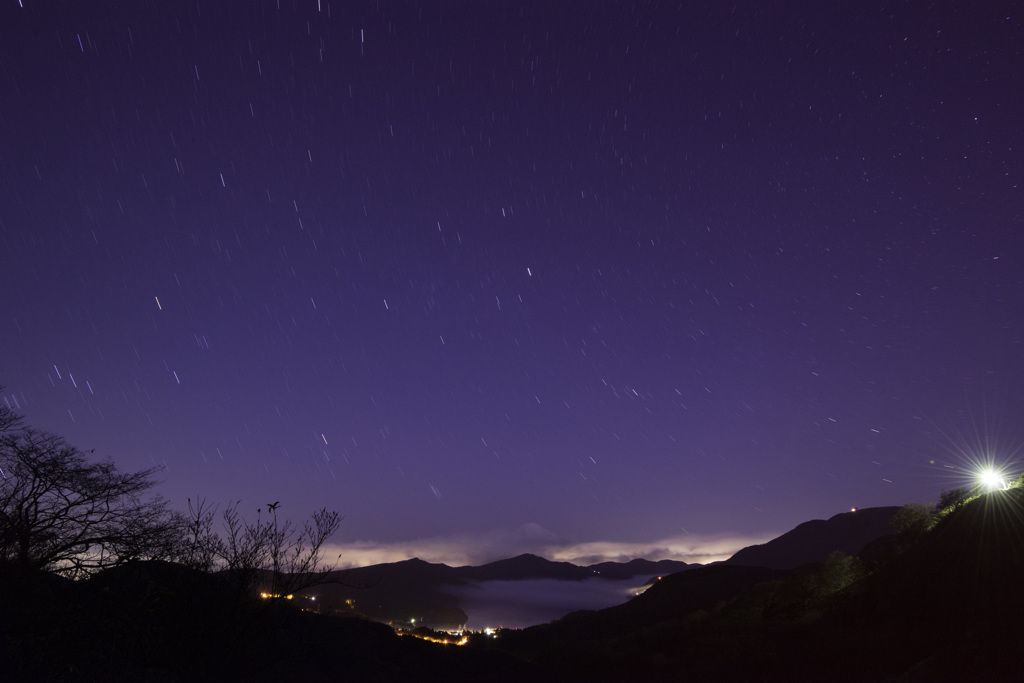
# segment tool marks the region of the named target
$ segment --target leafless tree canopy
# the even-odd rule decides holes
[[[336,566],[324,563],[324,545],[337,529],[341,520],[337,512],[320,509],[300,528],[289,520],[279,522],[276,503],[260,507],[249,522],[240,512],[238,502],[226,507],[221,516],[223,536],[213,529],[217,511],[203,500],[195,503],[189,500],[189,517],[179,517],[179,527],[185,531],[179,547],[177,559],[184,564],[208,571],[222,571],[233,579],[238,586],[248,591],[261,590],[275,596],[283,596],[324,581]]]
[[[174,523],[162,498],[148,496],[156,469],[122,474],[111,461],[91,462],[85,453],[66,443],[61,437],[24,427],[7,410],[1,421],[7,425],[0,435],[0,560],[23,569],[52,571],[74,578],[133,559],[166,557],[172,549]]]
[[[134,559],[169,559],[206,572],[222,572],[247,593],[262,590],[280,597],[323,581],[335,566],[323,564],[324,545],[341,523],[338,513],[321,509],[300,527],[278,519],[278,502],[262,506],[247,520],[235,502],[221,514],[223,535],[213,530],[216,508],[189,500],[189,515],[169,511],[166,500],[150,494],[158,468],[122,474],[111,461],[96,462],[58,436],[27,428],[20,416],[0,404],[0,565],[25,571],[48,571],[76,578]]]

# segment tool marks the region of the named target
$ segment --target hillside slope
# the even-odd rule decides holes
[[[764,544],[749,546],[740,550],[723,563],[731,565],[757,566],[775,569],[792,569],[806,564],[823,561],[832,551],[840,551],[850,555],[855,555],[871,542],[896,532],[890,523],[899,507],[874,507],[838,514],[826,520],[812,520],[801,524],[783,535]]]
[[[503,635],[499,640],[507,652],[539,665],[549,680],[856,681],[1020,681],[1018,648],[1024,634],[1024,488],[983,495],[945,518],[920,538],[866,576],[857,560],[839,557],[825,563],[786,571],[727,564],[696,568],[666,578],[630,603],[606,610],[574,614],[552,624]]]

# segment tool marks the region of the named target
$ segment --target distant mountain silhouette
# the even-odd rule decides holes
[[[339,583],[323,585],[308,591],[336,611],[357,613],[375,620],[401,625],[428,625],[435,628],[450,628],[466,623],[467,617],[451,589],[487,581],[512,581],[536,579],[575,581],[596,578],[619,580],[642,576],[668,576],[685,570],[689,574],[702,566],[667,560],[655,562],[638,558],[627,563],[607,562],[586,566],[551,561],[533,554],[522,555],[481,565],[453,567],[415,559],[348,570],[334,574]],[[822,561],[836,549],[854,556],[870,542],[893,533],[890,522],[898,507],[880,507],[839,514],[827,520],[808,521],[766,544],[744,548],[722,564],[783,570]],[[765,580],[768,574],[753,572],[701,572],[687,579],[674,579],[647,592],[654,596],[662,595],[678,582],[702,588],[681,588],[704,593],[704,603],[712,596],[719,600],[730,590],[734,592],[747,587],[752,580]],[[644,605],[656,599],[645,597],[638,604]]]
[[[466,623],[467,615],[460,608],[451,588],[489,581],[514,581],[536,579],[579,581],[596,578],[612,580],[666,574],[689,567],[684,562],[636,560],[626,563],[607,562],[585,567],[566,562],[556,562],[531,554],[523,555],[478,566],[453,567],[414,559],[335,572],[331,577],[336,581],[305,591],[305,595],[313,595],[331,610],[356,613],[375,620],[401,625],[428,625],[435,628],[450,628]]]
[[[878,539],[896,533],[890,522],[900,508],[893,506],[858,509],[854,512],[840,513],[826,520],[814,520],[803,523],[783,535],[764,544],[744,547],[722,564],[763,567],[773,569],[793,569],[806,564],[824,561],[831,552],[840,551],[854,556],[870,543]]]
[[[656,562],[643,559],[635,559],[625,563],[607,562],[586,566],[581,566],[566,562],[556,562],[531,554],[523,554],[516,557],[489,563],[478,567],[458,567],[455,572],[461,579],[470,581],[501,580],[549,579],[564,580],[583,580],[597,577],[607,579],[627,579],[639,576],[663,575],[681,571],[689,566],[685,562],[666,560]]]
[[[612,579],[627,579],[636,576],[666,576],[698,565],[692,565],[681,561],[669,560],[654,561],[643,559],[635,559],[625,563],[605,562],[588,566],[589,570],[603,578]]]
[[[493,562],[477,567],[459,567],[456,571],[461,579],[479,581],[498,580],[552,579],[567,580],[578,580],[594,577],[594,571],[566,562],[554,562],[532,554],[522,554],[512,558]]]
[[[324,609],[337,613],[355,613],[378,621],[411,626],[427,624],[437,628],[457,626],[466,622],[467,616],[458,606],[458,598],[439,589],[444,585],[463,584],[455,569],[447,565],[429,563],[415,558],[403,561],[333,572],[331,577],[334,581],[303,591],[304,595],[317,597]]]

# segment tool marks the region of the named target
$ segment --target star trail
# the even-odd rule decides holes
[[[1021,178],[1024,63],[1018,2],[934,6],[927,3],[408,2],[82,3],[23,0],[0,7],[0,377],[4,401],[29,421],[129,470],[160,466],[159,493],[183,510],[189,497],[256,508],[269,499],[298,519],[325,505],[346,517],[336,540],[349,563],[417,555],[435,561],[483,561],[528,551],[559,559],[641,556],[699,561],[853,507],[928,502],[963,480],[971,457],[1013,464],[1020,454],[1019,414],[1024,404],[1024,207]]]

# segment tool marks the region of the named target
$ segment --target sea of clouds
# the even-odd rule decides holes
[[[469,585],[449,587],[446,591],[458,597],[460,607],[468,616],[466,627],[473,630],[482,630],[486,628],[522,628],[555,620],[577,610],[596,610],[622,604],[645,589],[650,576],[643,576],[625,580],[613,580],[594,578],[578,581],[568,581],[549,579],[474,582]]]

